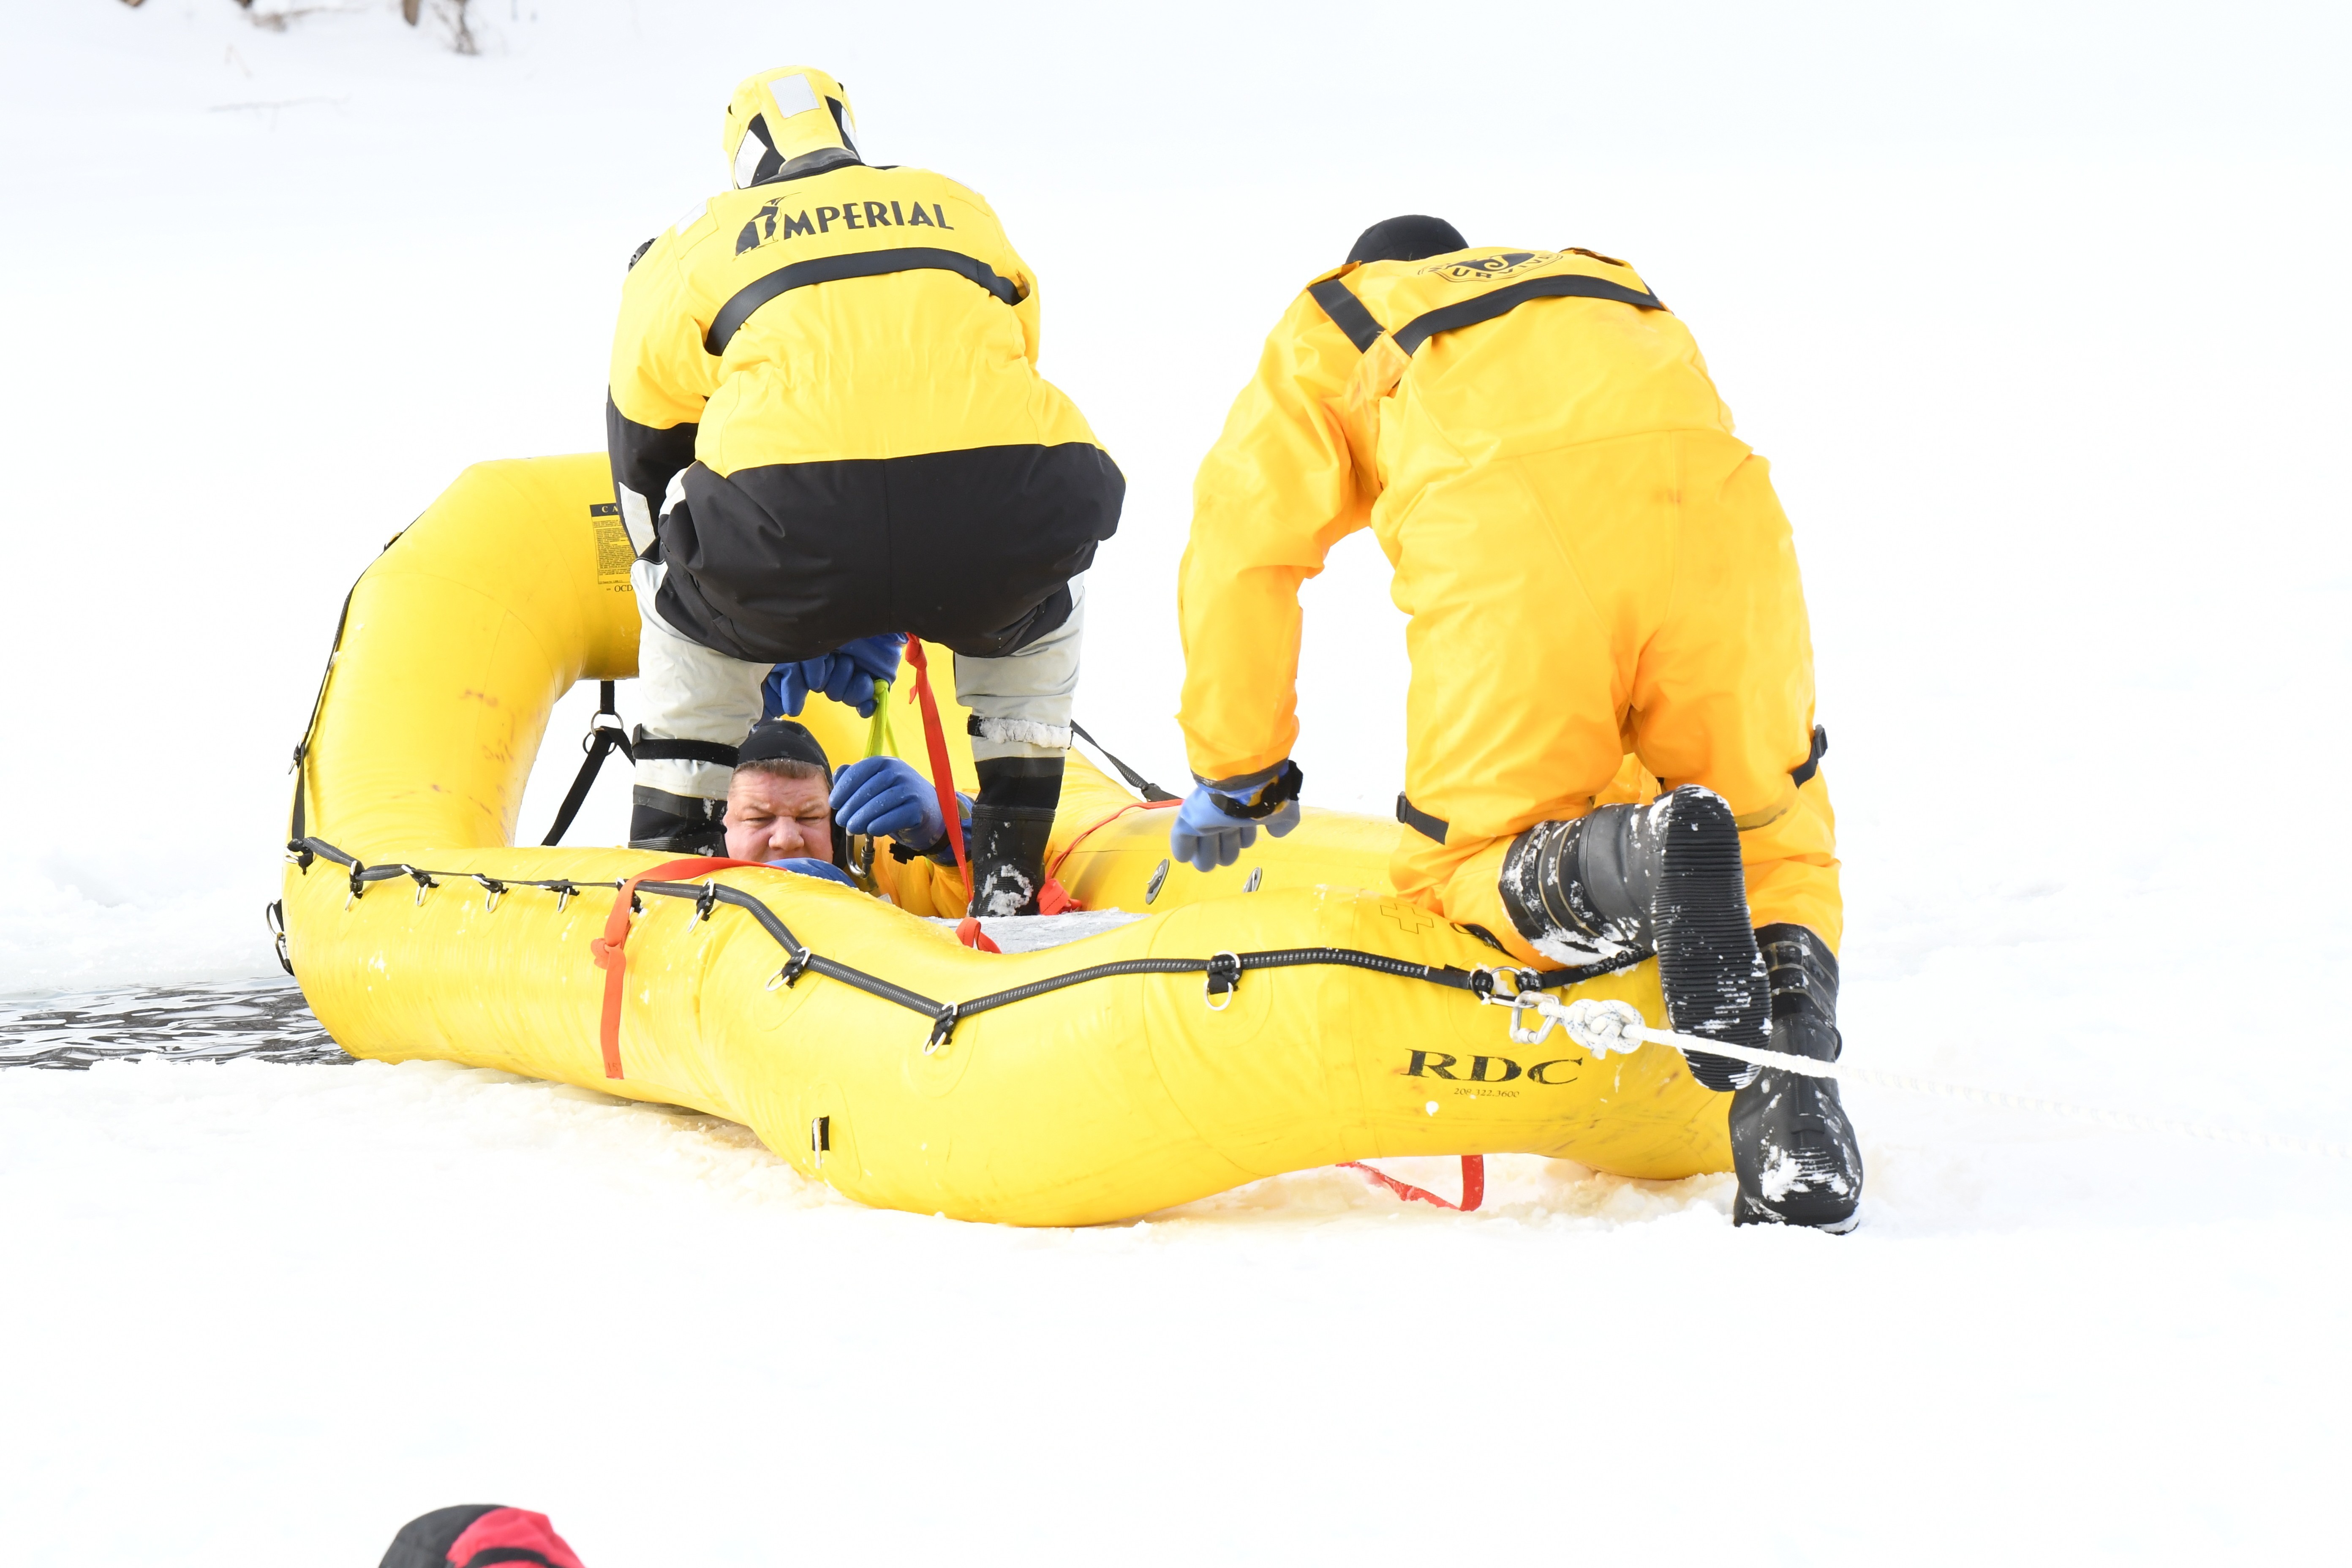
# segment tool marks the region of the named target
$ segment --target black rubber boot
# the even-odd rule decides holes
[[[1540,824],[1521,835],[1507,854],[1500,878],[1502,899],[1517,930],[1539,952],[1570,965],[1602,963],[1632,952],[1655,954],[1670,1024],[1675,1030],[1758,1049],[1767,1047],[1771,1024],[1765,966],[1749,923],[1737,826],[1723,797],[1698,786],[1684,786],[1646,805],[1609,805],[1571,822]],[[1710,1089],[1731,1090],[1754,1080],[1759,1069],[1730,1058],[1695,1052],[1686,1054],[1695,1078]]]
[[[1036,914],[1045,882],[1045,860],[1062,784],[1064,758],[989,758],[975,764],[980,784],[970,824],[968,847],[973,891],[967,913],[989,918]]]
[[[1836,1081],[1768,1068],[1732,1099],[1730,1131],[1738,1188],[1734,1224],[1793,1224],[1843,1234],[1855,1225],[1864,1173],[1853,1130],[1843,1111]],[[1826,1062],[1837,1061],[1843,1043],[1835,1020],[1838,972],[1836,958],[1807,926],[1777,923],[1757,932],[1768,966],[1771,994],[1772,1049]]]
[[[629,847],[664,851],[681,856],[724,856],[726,852],[724,819],[725,802],[676,795],[644,784],[634,786]]]
[[[1045,879],[1044,864],[1054,819],[1051,811],[975,805],[968,831],[973,893],[967,913],[975,916],[996,917],[1037,914]]]

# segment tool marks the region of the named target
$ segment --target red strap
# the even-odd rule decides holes
[[[915,670],[915,697],[921,705],[927,750],[934,784],[969,908],[972,890],[970,868],[944,731],[928,674],[928,661],[920,637],[908,633],[906,653]]]
[[[605,1078],[617,1080],[625,1077],[619,1046],[620,1020],[625,991],[625,948],[631,931],[632,906],[639,882],[649,880],[682,880],[719,869],[741,867],[756,867],[760,863],[719,857],[684,858],[659,863],[627,879],[618,891],[603,936],[591,942],[592,959],[606,974],[600,1024],[600,1037]]]
[[[1360,1162],[1343,1162],[1343,1167],[1360,1171],[1395,1194],[1403,1201],[1423,1201],[1444,1209],[1466,1213],[1477,1210],[1483,1202],[1485,1181],[1483,1156],[1461,1156],[1463,1186],[1461,1201],[1456,1204],[1412,1184],[1406,1183]]]
[[[1057,879],[1059,871],[1075,849],[1095,832],[1133,811],[1170,808],[1181,805],[1180,801],[1171,799],[1163,801],[1130,802],[1087,826],[1068,841],[1048,868],[1048,894],[1060,886]],[[1072,909],[1084,908],[1065,892],[1066,907]],[[1059,910],[1045,910],[1051,914]]]
[[[943,725],[929,679],[927,658],[920,637],[908,633],[906,654],[915,671],[914,689],[909,698],[921,703],[926,746],[935,788],[964,890],[967,910],[972,899],[972,880]],[[1080,907],[1049,874],[1040,898],[1040,912],[1052,915]],[[968,916],[958,928],[959,941],[980,952],[997,952],[1001,949],[982,932],[977,921]]]

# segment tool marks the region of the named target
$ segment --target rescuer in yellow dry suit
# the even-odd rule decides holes
[[[972,829],[973,913],[1034,913],[1067,746],[1083,620],[1083,574],[1118,521],[1124,481],[1076,407],[1036,372],[1041,313],[1036,281],[982,197],[936,173],[863,163],[846,92],[824,71],[796,67],[749,78],[729,102],[723,142],[736,188],[703,203],[642,249],[626,279],[613,353],[607,432],[619,510],[638,556],[641,703],[632,843],[686,853],[717,850],[735,743],[761,715],[761,688],[774,670],[850,668],[875,652],[884,634],[912,632],[952,648],[981,778]]]
[[[1199,788],[1176,814],[1174,852],[1202,866],[1233,860],[1261,823],[1278,835],[1297,820],[1296,675],[1302,627],[1297,589],[1340,538],[1369,525],[1391,563],[1393,601],[1410,616],[1407,778],[1397,813],[1409,828],[1391,864],[1398,892],[1541,967],[1615,964],[1654,953],[1674,1027],[1728,1043],[1832,1059],[1840,892],[1807,619],[1789,526],[1760,459],[1738,440],[1691,335],[1625,264],[1590,252],[1467,247],[1450,224],[1417,216],[1378,224],[1286,310],[1200,472],[1179,594],[1187,664],[1181,717]],[[1849,1228],[1861,1189],[1861,1160],[1832,1083],[1695,1053],[1699,1080],[1735,1093],[1731,1114],[1741,1219]]]

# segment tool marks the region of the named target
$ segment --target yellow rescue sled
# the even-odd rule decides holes
[[[1515,1045],[1500,999],[1525,981],[1493,947],[1382,891],[1395,824],[1310,808],[1298,829],[1213,874],[1167,864],[1167,819],[1074,755],[1051,853],[1062,881],[1085,906],[1146,911],[1148,918],[1066,946],[1014,956],[973,952],[929,921],[937,885],[910,876],[891,890],[908,909],[843,886],[761,867],[653,873],[671,858],[625,849],[511,847],[525,784],[554,702],[577,681],[633,676],[638,618],[604,458],[586,456],[478,465],[384,551],[355,586],[302,751],[282,910],[286,954],[318,1019],[354,1056],[445,1058],[679,1105],[746,1123],[793,1167],[862,1203],[982,1221],[1066,1226],[1129,1217],[1284,1172],[1376,1156],[1532,1152],[1650,1179],[1729,1169],[1726,1096],[1696,1085],[1676,1052],[1654,1047],[1594,1062],[1561,1035]],[[1626,999],[1664,1026],[1654,963],[1580,979],[1568,994]],[[809,720],[838,758],[858,754],[865,721],[818,698]],[[970,788],[968,744],[953,766]]]

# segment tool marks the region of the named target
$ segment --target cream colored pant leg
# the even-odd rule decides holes
[[[1043,758],[1061,756],[1070,746],[1073,701],[1079,674],[1085,606],[1085,582],[1083,576],[1070,582],[1073,607],[1064,625],[1013,655],[995,658],[956,658],[956,696],[977,720],[971,745],[975,761],[1006,758]]]
[[[638,700],[642,731],[649,737],[708,742],[739,746],[761,715],[761,687],[772,666],[740,661],[691,642],[662,620],[655,609],[655,599],[666,567],[640,560],[631,574],[641,614]],[[713,763],[666,759],[639,762],[635,765],[634,783],[677,795],[724,801],[732,770]]]

